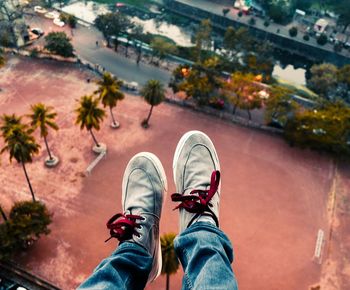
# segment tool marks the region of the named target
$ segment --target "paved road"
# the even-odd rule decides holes
[[[138,67],[134,59],[127,58],[113,51],[114,50],[103,47],[96,47],[95,40],[98,39],[99,43],[103,43],[103,39],[101,33],[92,27],[87,28],[87,27],[80,26],[74,31],[73,44],[78,54],[88,61],[99,64],[104,67],[109,71],[121,78],[127,81],[135,81],[142,85],[148,80],[152,78],[160,80],[167,85],[170,78],[170,72],[160,69],[156,67],[140,63]]]
[[[71,35],[73,45],[78,55],[90,62],[100,65],[120,78],[130,82],[135,81],[142,85],[149,79],[159,79],[164,85],[168,84],[170,77],[170,72],[156,67],[141,63],[138,67],[135,61],[118,54],[111,49],[102,46],[96,47],[95,41],[98,40],[101,45],[103,42],[103,37],[101,33],[93,27],[87,27],[79,25],[74,31],[73,37],[69,28],[67,27],[61,28],[53,25],[51,20],[36,16],[25,19],[31,27],[40,27],[47,33],[54,31],[64,31],[69,35]]]

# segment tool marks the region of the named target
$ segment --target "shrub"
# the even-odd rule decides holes
[[[243,12],[241,11],[239,11],[238,14],[239,17],[242,17],[243,16]]]
[[[264,22],[264,26],[267,27],[270,25],[270,21],[269,20],[265,20]]]
[[[74,56],[73,51],[73,47],[67,35],[63,32],[50,32],[45,38],[46,43],[45,48],[51,52],[58,55],[65,57],[70,57]]]
[[[305,34],[303,37],[303,38],[305,41],[309,41],[310,37],[308,34]]]
[[[223,7],[222,12],[225,17],[230,11],[230,9],[228,8],[224,8]]]
[[[251,17],[253,18],[250,18],[249,23],[251,25],[255,25],[256,23],[256,22],[255,18]]]
[[[289,33],[291,37],[296,37],[298,33],[298,29],[295,27],[293,27],[289,29]]]
[[[326,34],[321,34],[317,39],[317,43],[320,45],[325,45],[327,43],[328,39]]]

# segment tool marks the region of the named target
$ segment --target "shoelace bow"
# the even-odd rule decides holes
[[[190,192],[189,195],[184,195],[179,193],[175,193],[171,195],[172,201],[177,202],[182,202],[174,208],[174,210],[182,208],[191,213],[195,213],[197,214],[193,217],[188,226],[191,225],[194,220],[198,217],[203,214],[207,215],[212,216],[218,227],[218,221],[216,216],[209,207],[213,207],[210,201],[217,191],[219,186],[220,180],[220,171],[213,171],[211,175],[211,179],[210,186],[208,190],[203,190],[195,189]],[[206,211],[210,214],[205,214]]]
[[[135,228],[140,228],[141,226],[135,221],[139,220],[143,220],[144,218],[138,215],[127,214],[123,214],[119,213],[109,219],[107,223],[107,227],[110,231],[110,237],[104,242],[106,242],[112,238],[117,238],[120,242],[123,241],[127,240],[131,238],[133,234],[139,235],[135,230]]]

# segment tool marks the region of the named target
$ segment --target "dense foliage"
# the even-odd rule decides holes
[[[46,49],[55,54],[65,57],[70,57],[74,56],[73,50],[74,50],[69,38],[66,34],[65,32],[50,32],[45,38],[46,43],[45,48]]]
[[[10,212],[9,217],[4,223],[0,224],[0,260],[10,259],[14,254],[25,249],[35,241],[39,239],[42,234],[47,235],[51,232],[48,227],[52,221],[52,216],[44,204],[37,201],[33,202],[29,201],[15,203]]]

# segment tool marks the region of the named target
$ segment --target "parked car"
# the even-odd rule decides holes
[[[40,36],[44,35],[44,31],[42,29],[38,28],[32,28],[30,31],[34,34],[40,37]]]
[[[44,15],[46,18],[53,19],[58,18],[60,17],[60,13],[55,11],[51,11],[53,12],[49,12]]]
[[[54,24],[60,27],[66,26],[65,25],[65,23],[58,18],[55,18],[53,21]]]
[[[34,9],[35,12],[41,14],[43,14],[47,12],[48,11],[44,8],[40,6],[35,6]]]

